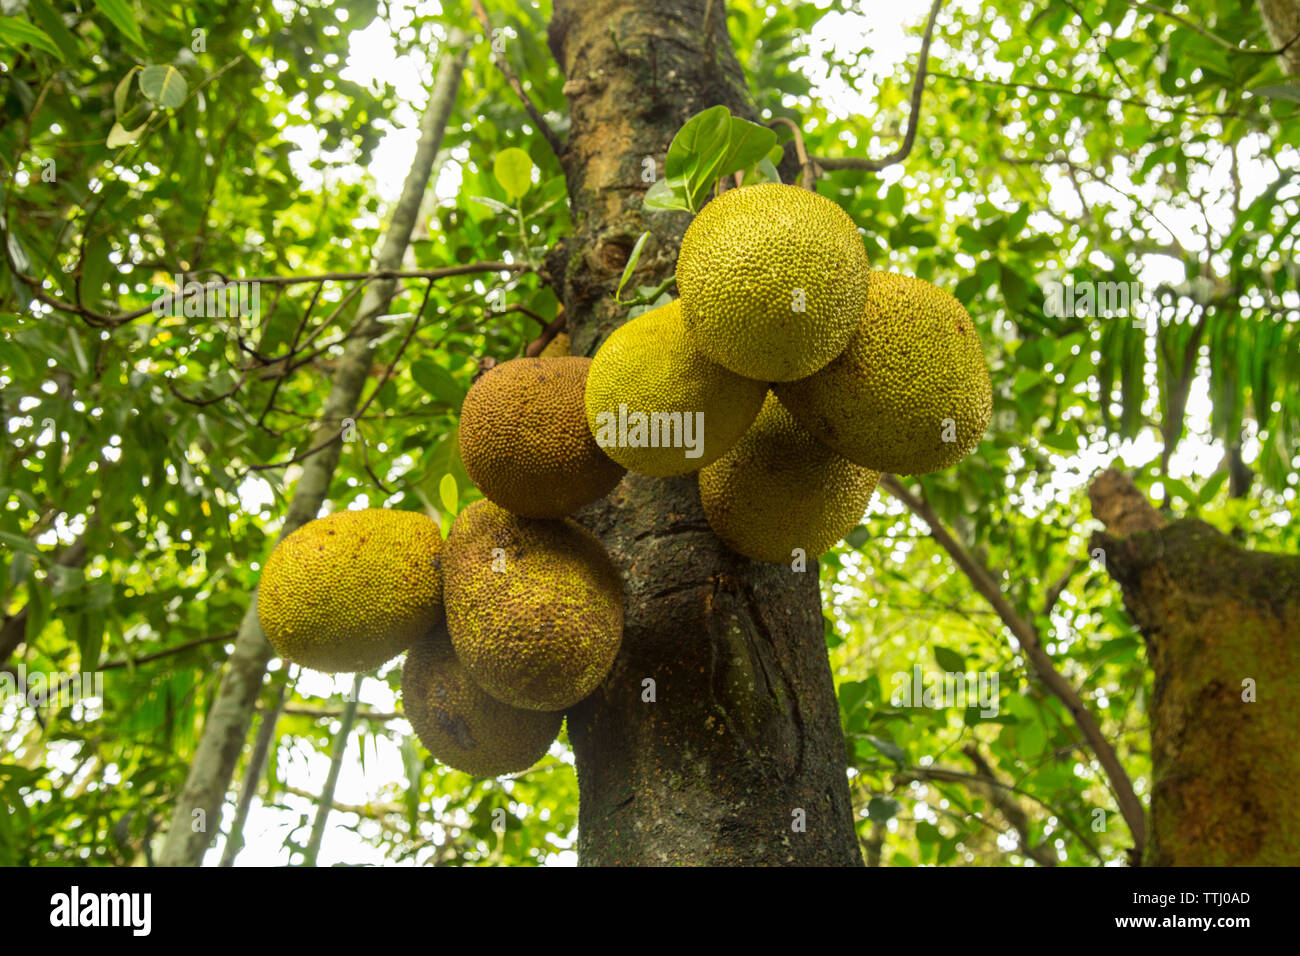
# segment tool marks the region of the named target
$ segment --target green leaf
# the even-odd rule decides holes
[[[738,117],[731,117],[727,151],[720,165],[711,177],[715,179],[746,169],[762,160],[777,143],[777,134],[772,130]]]
[[[927,821],[920,821],[915,825],[916,836],[919,842],[924,843],[938,843],[943,839],[941,831],[933,824]]]
[[[755,174],[752,178],[747,174],[745,184],[769,182],[781,182],[779,172],[769,159],[764,158],[752,169]]]
[[[1251,91],[1254,95],[1300,103],[1300,85],[1268,85]]]
[[[946,647],[940,646],[935,646],[932,651],[936,661],[943,670],[950,673],[964,673],[966,669],[966,661],[962,655]]]
[[[60,56],[60,50],[51,37],[37,27],[23,20],[12,17],[0,17],[0,42],[20,49],[25,46],[31,46],[56,56]]]
[[[439,486],[439,497],[445,511],[453,516],[459,511],[458,486],[454,475],[448,473],[442,476]]]
[[[463,400],[465,392],[449,371],[430,358],[422,358],[411,366],[411,378],[433,398],[454,408],[458,408]]]
[[[906,764],[906,754],[897,744],[874,735],[867,734],[863,737],[879,751],[900,765]]]
[[[132,66],[117,84],[114,91],[114,104],[116,117],[120,120],[125,115],[127,108],[127,102],[131,83],[135,75],[141,68],[137,66]]]
[[[898,814],[901,808],[900,804],[893,799],[877,796],[868,801],[867,812],[868,818],[874,822],[883,824]]]
[[[46,0],[29,0],[28,8],[43,30],[56,44],[65,61],[76,61],[81,54],[80,42],[67,28],[59,15]]]
[[[528,153],[518,147],[511,147],[497,154],[494,163],[494,177],[511,199],[518,199],[528,192],[532,184],[531,177],[534,165]]]
[[[731,114],[725,106],[719,105],[700,112],[687,121],[678,132],[670,145],[665,162],[665,177],[671,181],[679,181],[685,184],[685,192],[690,210],[695,211],[700,208],[700,200],[706,196],[716,177],[715,173],[725,158],[728,150],[731,131]]]
[[[643,196],[643,207],[652,210],[673,210],[692,211],[685,194],[685,185],[681,183],[675,183],[667,179],[660,179],[655,182]]]
[[[186,81],[177,69],[169,65],[144,67],[140,77],[140,87],[145,96],[152,102],[169,109],[176,109],[183,103],[188,89]]]
[[[645,231],[638,239],[633,248],[624,269],[615,294],[615,300],[620,299],[622,291],[632,275],[646,242],[651,235],[650,231]]]
[[[125,0],[93,0],[94,4],[114,25],[118,30],[139,47],[144,48],[143,39],[130,4]]]

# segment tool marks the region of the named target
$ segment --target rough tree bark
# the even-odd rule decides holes
[[[816,564],[801,573],[736,557],[710,532],[702,514],[694,476],[665,480],[629,475],[609,498],[580,513],[580,520],[600,535],[624,575],[628,604],[623,648],[608,680],[567,716],[580,784],[579,857],[583,864],[861,864],[846,774],[846,754],[824,641]],[[561,157],[571,201],[574,233],[547,258],[548,271],[566,308],[573,353],[590,355],[628,313],[610,298],[636,238],[645,228],[653,231],[637,268],[637,282],[650,286],[671,275],[687,215],[641,212],[648,158],[659,176],[672,135],[693,113],[721,102],[738,115],[758,119],[728,38],[722,3],[702,0],[556,0],[548,38],[565,76],[572,126]]]
[[[1093,513],[1108,529],[1093,535],[1091,547],[1103,553],[1107,572],[1122,586],[1125,604],[1143,634],[1155,680],[1150,712],[1153,784],[1145,864],[1161,866],[1300,865],[1300,556],[1250,552],[1200,520],[1164,521],[1127,476],[1112,470],[1100,474],[1089,489]]]
[[[1258,6],[1269,37],[1275,48],[1283,51],[1279,58],[1285,72],[1291,75],[1300,74],[1300,36],[1300,0],[1259,0]]]

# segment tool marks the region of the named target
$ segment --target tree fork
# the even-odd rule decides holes
[[[732,555],[707,526],[694,478],[654,479],[630,473],[608,498],[583,510],[578,518],[602,538],[624,577],[627,609],[623,648],[607,681],[566,715],[580,783],[578,854],[582,864],[760,864],[861,865],[847,780],[846,753],[826,650],[815,560],[803,572]],[[574,355],[590,354],[627,316],[611,297],[638,234],[652,231],[637,268],[637,284],[656,285],[671,275],[688,215],[641,212],[650,162],[659,177],[671,138],[689,116],[718,103],[753,121],[758,118],[728,38],[723,4],[696,0],[665,5],[648,0],[557,0],[549,32],[550,47],[565,76],[572,123],[562,153],[575,231],[546,263],[567,316]]]
[[[1107,528],[1091,538],[1092,554],[1104,555],[1105,569],[1122,587],[1124,602],[1144,639],[1154,677],[1150,714],[1153,775],[1149,834],[1144,863],[1156,866],[1294,865],[1300,862],[1300,556],[1245,551],[1205,522],[1193,519],[1165,522],[1126,475],[1110,469],[1096,477],[1089,492],[1093,513]]]

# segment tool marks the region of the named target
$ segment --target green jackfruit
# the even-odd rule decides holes
[[[620,645],[623,621],[623,591],[619,575],[599,539],[572,520],[555,521],[520,518],[483,499],[469,506],[456,517],[448,537],[444,574],[448,626],[457,656],[482,688],[505,704],[533,710],[562,710],[587,696],[607,675]]]
[[[783,381],[807,377],[839,354],[855,329],[867,294],[869,267],[865,246],[852,219],[835,203],[811,191],[775,182],[732,189],[708,203],[694,219],[683,239],[675,272],[685,327],[693,344],[708,358],[738,374],[762,381]]]
[[[470,388],[461,410],[459,444],[466,472],[486,498],[515,514],[538,518],[559,518],[606,495],[620,480],[625,470],[601,451],[587,425],[583,393],[591,360],[584,357],[518,358],[492,367]]]
[[[456,656],[444,623],[440,621],[434,629],[413,644],[406,658],[402,679],[402,709],[424,746],[441,763],[473,776],[492,777],[524,771],[543,757],[561,729],[563,714],[510,707],[487,694],[476,684]]]
[[[629,470],[655,476],[681,475],[708,465],[728,451],[752,423],[764,399],[766,384],[739,376],[707,360],[688,344],[682,323],[680,301],[675,300],[626,323],[609,336],[595,356],[588,375],[586,391],[586,415],[593,434],[605,453]]]
[[[798,425],[774,395],[769,394],[755,423],[726,456],[699,473],[699,490],[707,521],[716,534],[735,551],[753,559],[777,563],[792,562],[796,548],[809,558],[822,554],[860,523],[879,477],[878,473],[854,464],[824,446]]]
[[[418,512],[370,509],[337,512],[303,525],[280,541],[263,568],[257,595],[258,615],[267,638],[280,657],[323,672],[363,672],[376,668],[406,650],[416,636],[427,631],[443,612],[440,564],[442,541],[437,523]]]
[[[857,464],[883,472],[905,475],[927,474],[956,464],[978,445],[990,421],[993,403],[990,377],[976,329],[967,311],[951,294],[923,280],[890,273],[873,272],[868,300],[858,328],[843,353],[818,373],[806,379],[777,386],[775,391],[794,417],[817,438]]]

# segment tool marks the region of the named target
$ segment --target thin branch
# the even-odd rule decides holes
[[[1060,673],[1044,649],[1035,626],[1014,609],[990,574],[949,532],[927,501],[908,490],[892,475],[884,475],[879,483],[929,525],[932,537],[948,554],[977,590],[990,604],[1016,639],[1037,675],[1054,695],[1066,706],[1109,779],[1121,812],[1133,837],[1136,855],[1140,858],[1145,844],[1146,828],[1144,809],[1133,788],[1131,780],[1093,715],[1086,707],[1076,690]]]
[[[562,157],[564,145],[555,132],[551,128],[541,113],[528,96],[521,83],[509,65],[502,50],[498,50],[493,27],[481,0],[472,0],[473,12],[481,25],[489,44],[492,61],[505,78],[520,100],[524,108],[545,139],[556,157]]]
[[[1254,50],[1244,49],[1222,38],[1196,23],[1178,14],[1157,5],[1139,0],[1126,0],[1129,6],[1166,17],[1207,38],[1226,49],[1239,54],[1262,56],[1277,56],[1286,52],[1300,37],[1300,32],[1284,45],[1272,50]]]
[[[920,123],[920,113],[925,84],[928,73],[928,56],[938,12],[944,0],[933,0],[923,37],[916,74],[911,95],[908,127],[902,143],[896,151],[883,159],[874,160],[856,157],[834,158],[813,157],[814,161],[825,170],[838,170],[879,171],[904,159],[911,153]]]
[[[769,127],[779,124],[787,126],[792,132],[797,156],[801,170],[801,187],[807,190],[813,190],[817,176],[816,167],[807,154],[800,127],[791,119],[784,117],[776,117],[769,125]]]
[[[1134,98],[1083,90],[1072,90],[1048,86],[1017,80],[1006,81],[978,78],[932,70],[930,76],[957,82],[1006,88],[1023,88],[1033,91],[1116,103],[1175,114],[1199,117],[1236,118],[1240,115],[1235,111],[1205,111],[1159,104]]]
[[[562,307],[555,319],[548,324],[537,337],[526,346],[524,353],[526,357],[537,357],[566,326],[566,316]]]

